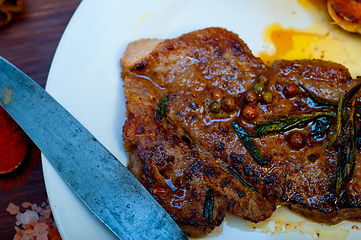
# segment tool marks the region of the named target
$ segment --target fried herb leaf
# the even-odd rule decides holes
[[[260,191],[259,190],[255,188],[244,180],[243,180],[239,174],[236,174],[238,173],[234,170],[233,169],[231,166],[227,166],[227,168],[231,174],[235,176],[243,185],[251,190],[255,191],[256,192],[260,193]]]
[[[298,84],[304,91],[308,93],[308,94],[312,101],[313,100],[317,105],[332,106],[337,106],[338,103],[336,102],[331,102],[325,101],[321,99],[312,93],[307,88],[301,84]]]
[[[335,177],[333,185],[336,195],[339,196],[344,185],[351,180],[354,171],[356,158],[357,130],[356,122],[355,105],[355,98],[352,105],[351,113],[345,127],[344,127],[342,135],[339,140],[338,151],[338,158]]]
[[[165,115],[166,110],[168,102],[168,96],[165,96],[161,101],[159,105],[158,106],[156,116],[157,119],[160,119],[164,117]]]
[[[320,112],[316,112],[304,114],[290,115],[277,115],[280,116],[284,116],[277,119],[272,120],[264,123],[256,123],[254,124],[258,126],[256,130],[256,135],[259,135],[258,136],[272,133],[279,132],[287,131],[295,127],[302,127],[306,124],[311,120],[320,117],[329,116],[333,117],[336,115],[331,111],[322,111]]]
[[[334,130],[327,145],[327,149],[330,149],[334,144],[337,140],[341,132],[342,126],[342,119],[343,107],[342,107],[344,102],[344,98],[342,97],[340,97],[337,110],[336,121],[336,125]]]
[[[344,106],[346,106],[356,93],[360,90],[361,86],[361,83],[355,86],[349,91],[345,94],[344,99]]]
[[[208,223],[211,223],[213,218],[213,212],[214,200],[214,196],[213,189],[211,188],[209,188],[206,193],[206,195],[204,204],[203,215],[206,219]]]
[[[352,104],[352,117],[349,116],[348,117],[347,106],[349,102],[356,94],[360,89],[361,87],[361,83],[352,88],[352,89],[345,94],[344,97],[340,97],[338,104],[337,113],[337,119],[335,128],[333,133],[328,143],[327,148],[328,149],[330,149],[334,144],[337,140],[341,133],[341,130],[343,126],[342,124],[342,120],[350,119],[353,118],[352,119],[356,118],[357,113],[355,113],[356,111],[356,100],[355,98]]]
[[[257,147],[254,143],[250,136],[248,136],[247,132],[243,129],[237,121],[233,121],[232,124],[233,128],[240,139],[245,146],[249,151],[251,154],[259,164],[264,165],[269,164],[269,162],[264,160]]]

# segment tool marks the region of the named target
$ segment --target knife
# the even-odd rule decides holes
[[[168,239],[181,240],[187,238],[177,225],[167,213],[139,182],[113,154],[108,150],[78,121],[40,86],[5,59],[0,56],[0,104],[13,118],[39,148],[48,160],[77,195],[84,203],[116,236],[123,240],[131,240],[155,239],[164,240]]]

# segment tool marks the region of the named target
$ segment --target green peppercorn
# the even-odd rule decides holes
[[[273,98],[273,96],[271,92],[265,92],[262,96],[262,100],[266,103],[268,104],[272,102]]]
[[[221,104],[217,101],[212,101],[210,104],[209,108],[211,112],[215,113],[219,113],[221,109]]]
[[[265,74],[261,74],[258,78],[259,82],[265,83],[264,84],[268,82],[268,76]]]
[[[253,87],[254,92],[258,93],[257,94],[261,95],[265,92],[265,88],[266,88],[264,83],[260,82],[256,83]]]

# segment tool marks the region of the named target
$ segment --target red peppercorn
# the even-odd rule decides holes
[[[222,109],[226,112],[233,112],[231,111],[235,110],[236,106],[235,101],[233,97],[226,97],[222,99],[221,103]]]
[[[295,97],[298,91],[297,87],[295,86],[297,85],[292,84],[288,84],[284,87],[283,92],[283,94],[288,98],[290,98]]]
[[[300,149],[306,146],[307,140],[304,134],[303,134],[299,132],[293,132],[295,133],[291,133],[289,137],[289,143],[294,147],[298,149]]]
[[[247,120],[251,120],[257,117],[257,113],[255,108],[252,106],[249,105],[245,106],[242,110],[242,116]]]
[[[281,91],[283,87],[281,83],[279,82],[278,81],[275,85],[275,89],[278,91]]]
[[[253,91],[248,91],[244,93],[243,98],[243,102],[247,104],[253,104],[253,105],[257,103],[258,101],[258,94],[257,94]]]
[[[214,90],[216,91],[213,91],[211,95],[213,101],[214,100],[216,101],[222,98],[223,96],[222,92],[218,90]]]

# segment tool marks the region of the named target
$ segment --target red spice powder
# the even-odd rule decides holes
[[[12,118],[6,112],[1,106],[0,109],[0,174],[3,174],[11,172],[19,166],[23,160],[26,154],[28,146],[28,136],[24,132]]]
[[[29,141],[28,150],[26,155],[22,163],[17,169],[10,173],[6,174],[0,174],[0,189],[10,189],[15,185],[21,186],[28,181],[28,177],[32,172],[34,170],[33,167],[38,166],[41,162],[41,152],[32,141]]]

